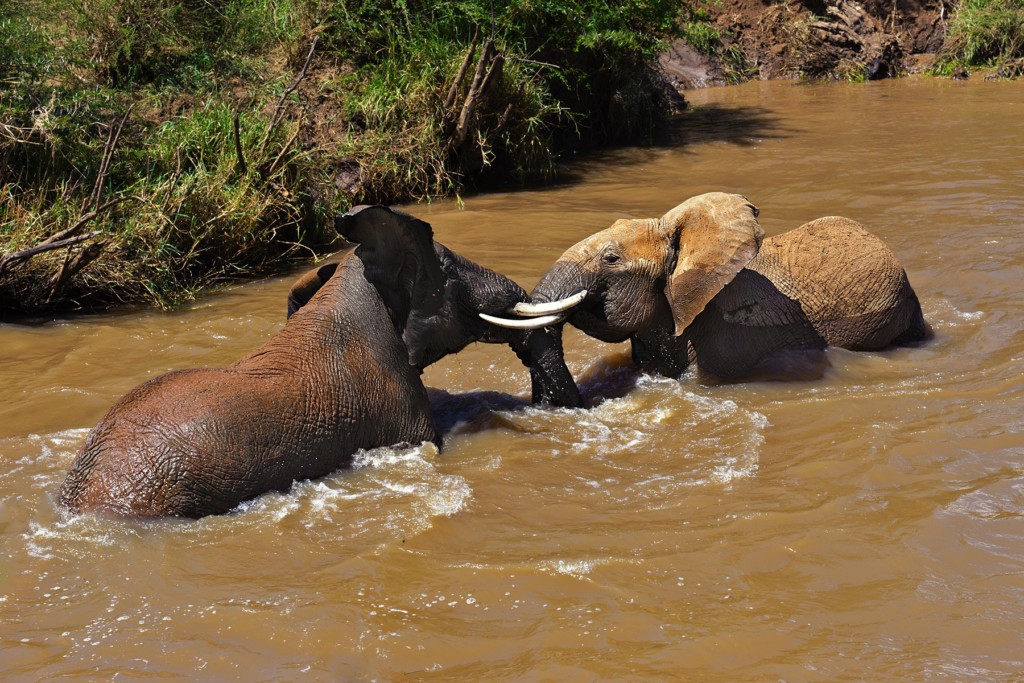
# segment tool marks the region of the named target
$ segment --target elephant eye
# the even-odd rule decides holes
[[[602,257],[602,261],[606,264],[613,264],[617,263],[621,259],[620,255],[614,252],[606,252]]]

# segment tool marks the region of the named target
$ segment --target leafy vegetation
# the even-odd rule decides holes
[[[643,140],[651,135],[667,111],[660,79],[653,67],[663,39],[678,30],[679,0],[443,0],[435,3],[416,0],[223,0],[7,0],[0,5],[0,314],[145,301],[169,307],[212,284],[271,271],[325,247],[329,215],[354,203],[447,195],[482,182],[547,178],[564,148]]]

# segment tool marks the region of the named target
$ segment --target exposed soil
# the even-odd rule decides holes
[[[857,2],[814,0],[723,0],[719,3],[709,3],[708,11],[722,38],[722,47],[713,55],[702,54],[682,41],[677,41],[662,58],[662,65],[673,84],[680,90],[756,78],[766,79],[792,77],[870,79],[890,77],[921,70],[930,64],[942,46],[949,0],[864,0]]]

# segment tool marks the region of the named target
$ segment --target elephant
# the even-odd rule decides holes
[[[299,280],[289,293],[289,317],[281,330],[255,350],[226,368],[177,370],[141,384],[115,403],[92,431],[74,461],[59,493],[61,503],[74,514],[89,511],[129,517],[197,517],[223,513],[265,492],[287,490],[294,481],[321,477],[349,464],[357,449],[442,441],[433,423],[427,390],[420,377],[423,367],[475,341],[508,343],[530,369],[535,400],[562,406],[580,406],[580,395],[562,357],[561,332],[557,327],[523,330],[500,329],[478,318],[479,311],[497,313],[527,298],[527,292],[507,278],[470,261],[434,242],[430,224],[385,206],[367,206],[336,217],[335,229],[351,243],[337,262],[316,269]]]
[[[877,350],[924,340],[928,330],[916,295],[901,264],[885,244],[852,219],[834,216],[819,218],[786,233],[766,238],[757,220],[760,211],[743,196],[717,192],[692,197],[659,218],[622,220],[568,248],[535,286],[529,302],[518,304],[506,312],[524,317],[483,315],[490,322],[529,330],[531,317],[559,307],[559,302],[574,304],[557,316],[592,336],[607,342],[631,341],[632,358],[642,371],[678,378],[694,360],[702,371],[728,380],[748,376],[776,352],[786,349],[822,349],[831,346],[855,350]]]

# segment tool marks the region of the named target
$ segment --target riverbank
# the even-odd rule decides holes
[[[1024,74],[1024,7],[1014,0],[965,0],[956,3],[943,0],[862,0],[858,2],[829,2],[822,0],[793,0],[781,3],[771,0],[727,0],[707,4],[685,36],[672,42],[659,61],[671,84],[680,90],[742,82],[747,80],[787,78],[862,81],[925,73],[939,77],[969,78],[976,69],[986,78],[1016,78]]]
[[[655,68],[662,37],[674,31],[678,0],[649,3],[625,16],[595,0],[535,5],[470,0],[410,7],[404,2],[316,5],[295,0],[226,3],[213,13],[208,5],[162,0],[103,0],[99,2],[12,0],[0,13],[0,316],[97,309],[131,302],[170,307],[220,283],[274,272],[327,250],[333,239],[330,216],[356,203],[384,203],[453,195],[502,183],[540,182],[552,177],[559,155],[599,146],[648,141],[669,109],[670,94]]]
[[[653,2],[625,17],[597,1],[501,6],[496,12],[488,2],[434,3],[429,10],[410,10],[403,2],[371,8],[313,10],[302,2],[230,3],[215,17],[186,3],[114,0],[84,5],[67,1],[15,0],[0,9],[0,232],[0,319],[140,303],[170,308],[222,283],[274,273],[331,249],[330,215],[359,203],[390,203],[549,181],[557,172],[559,157],[600,146],[647,143],[684,100],[678,91],[698,85],[758,78],[863,78],[900,75],[943,60],[948,73],[966,51],[945,3],[924,1],[842,3],[843,12],[820,3],[736,0],[714,3]],[[1007,75],[1023,70],[1020,42],[1001,47]],[[1000,36],[1024,35],[1024,9],[1000,25]],[[970,59],[992,62],[991,50],[974,41]],[[965,0],[971,3],[1013,6],[1010,0]]]

